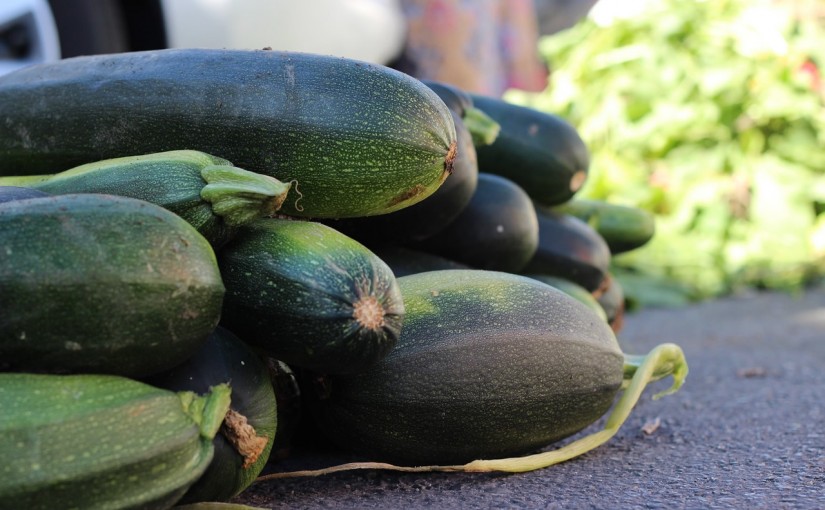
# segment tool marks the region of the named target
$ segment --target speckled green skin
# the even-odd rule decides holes
[[[477,147],[479,171],[501,175],[515,182],[523,188],[533,200],[545,205],[560,204],[572,198],[581,185],[588,171],[590,160],[589,151],[575,128],[560,117],[531,108],[508,103],[502,99],[470,94],[474,106],[485,113],[500,125],[499,133],[493,144]]]
[[[404,318],[404,307],[395,277],[387,265],[364,246],[328,226],[310,221],[271,218],[259,220],[241,228],[235,238],[218,253],[219,265],[227,291],[221,323],[248,342],[263,349],[267,355],[292,365],[324,373],[349,373],[361,371],[384,357],[395,345]],[[376,299],[384,314],[383,326],[374,328],[363,326],[354,317],[354,304],[370,297]]]
[[[203,236],[181,218],[159,206],[131,198],[92,194],[77,194],[0,203],[0,368],[24,371],[90,372],[140,376],[163,370],[183,361],[201,345],[219,321],[224,290],[213,250]]]
[[[207,467],[213,455],[212,438],[204,435],[197,422],[201,419],[185,409],[178,394],[117,376],[83,375],[68,376],[0,373],[0,489],[0,510],[105,509],[163,509],[171,507]]]
[[[77,165],[109,158],[180,149],[200,150],[227,159],[243,169],[273,176],[283,182],[298,181],[282,210],[287,214],[314,217],[348,217],[387,213],[418,202],[436,190],[449,173],[448,153],[456,138],[453,122],[445,104],[421,82],[389,68],[343,58],[299,53],[256,50],[172,49],[64,59],[59,62],[34,66],[0,77],[0,175],[51,174]]]
[[[102,193],[129,197],[144,200],[161,206],[180,216],[192,225],[215,246],[220,246],[231,237],[232,229],[218,216],[213,213],[210,203],[201,198],[200,192],[207,184],[201,176],[201,170],[206,165],[229,165],[228,161],[204,153],[189,151],[176,153],[173,159],[149,159],[133,160],[117,159],[83,165],[55,175],[45,176],[43,181],[29,184],[30,188],[53,195],[83,193]],[[0,177],[0,184],[11,179]],[[134,178],[139,171],[140,178]]]
[[[368,456],[370,460],[387,460],[409,464],[450,464],[519,454],[539,448],[577,432],[607,412],[622,381],[623,356],[612,332],[603,319],[571,297],[541,282],[508,273],[474,270],[445,270],[398,277],[407,312],[398,346],[380,363],[362,374],[326,378],[325,384],[314,389],[319,397],[313,407],[321,427],[338,445]]]

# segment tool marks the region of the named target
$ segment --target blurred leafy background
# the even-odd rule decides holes
[[[637,304],[673,305],[754,288],[799,290],[825,273],[825,94],[818,64],[825,64],[825,38],[819,16],[795,15],[792,10],[756,0],[658,0],[619,17],[599,16],[597,10],[573,27],[542,39],[539,47],[552,72],[546,91],[537,94],[511,91],[505,99],[560,115],[576,126],[592,153],[590,176],[579,196],[644,208],[656,215],[656,235],[646,246],[614,257],[614,271],[630,300]]]

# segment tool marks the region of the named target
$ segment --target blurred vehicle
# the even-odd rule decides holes
[[[302,51],[347,57],[382,64],[390,61],[400,53],[404,43],[406,24],[397,0],[1,0],[0,5],[0,74],[28,65],[72,56],[182,47],[235,48],[251,49],[268,47],[278,50]]]

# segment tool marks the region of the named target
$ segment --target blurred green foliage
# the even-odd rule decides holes
[[[638,303],[677,305],[689,300],[721,295],[743,288],[798,289],[822,272],[825,244],[825,110],[817,63],[825,64],[825,36],[814,20],[796,20],[782,11],[769,11],[756,0],[659,0],[633,17],[599,24],[590,17],[564,32],[541,39],[540,48],[552,71],[547,91],[536,94],[511,91],[505,99],[563,116],[577,128],[593,154],[590,175],[580,196],[644,208],[656,213],[656,235],[645,247],[614,257],[615,269],[629,296]]]

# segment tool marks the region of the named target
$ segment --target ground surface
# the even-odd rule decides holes
[[[681,392],[653,402],[649,396],[666,385],[660,381],[647,391],[619,433],[605,445],[577,459],[539,471],[515,475],[467,474],[402,474],[374,471],[339,473],[322,477],[260,482],[249,489],[236,501],[264,508],[316,509],[423,508],[456,509],[495,508],[590,508],[599,509],[654,508],[748,508],[825,509],[825,288],[796,296],[778,293],[739,296],[674,310],[645,310],[630,316],[619,338],[625,353],[644,353],[660,342],[676,342],[684,349],[691,372]],[[273,466],[273,470],[330,465],[347,459],[313,456]],[[649,435],[641,429],[659,419],[659,426]]]

